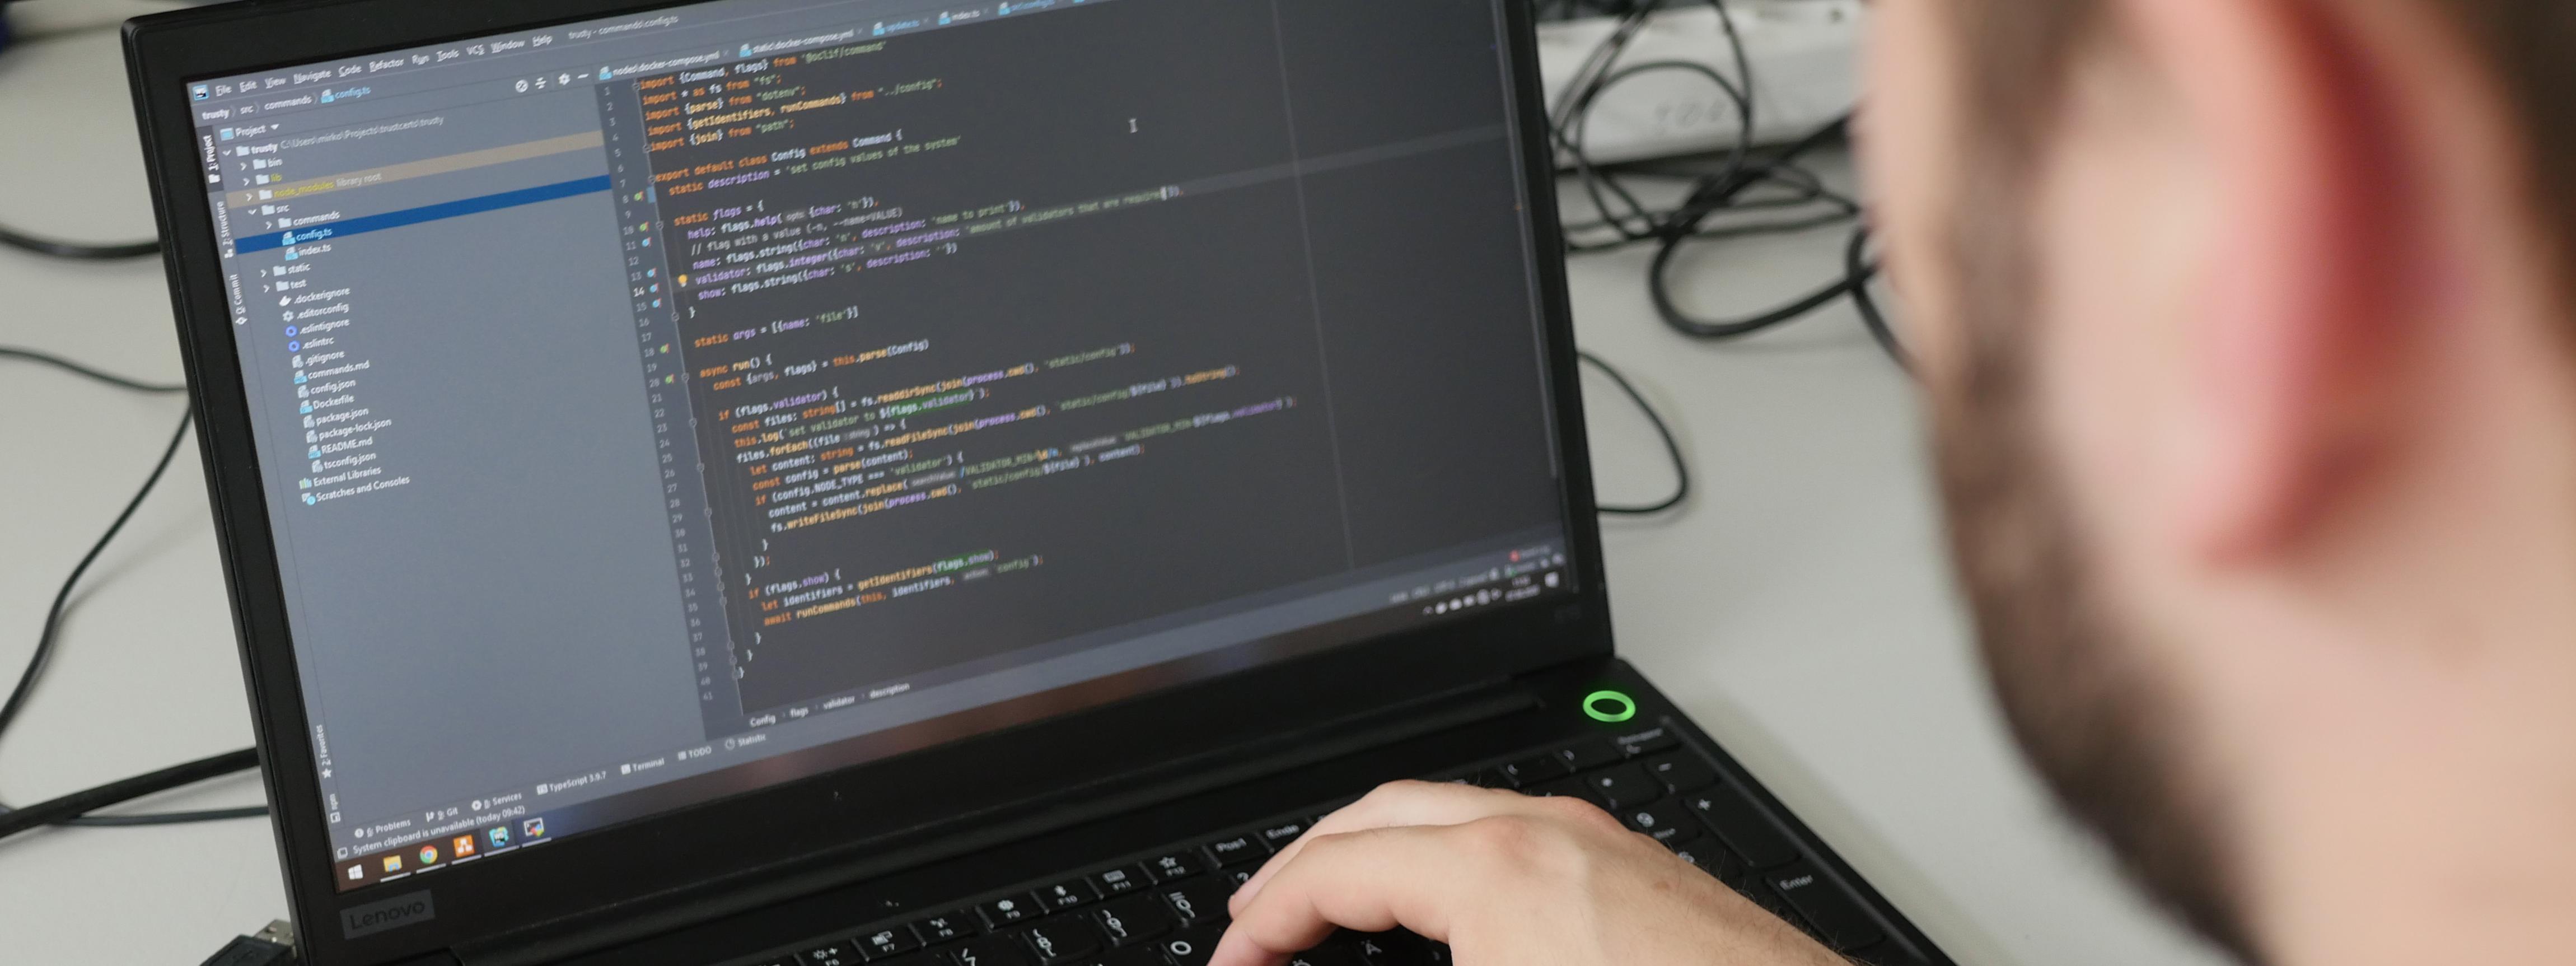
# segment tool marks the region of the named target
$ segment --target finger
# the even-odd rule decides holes
[[[1463,824],[1399,826],[1311,836],[1302,841],[1309,846],[1277,867],[1262,895],[1240,907],[1208,966],[1273,966],[1287,955],[1314,945],[1339,928],[1378,933],[1400,926],[1434,939],[1446,939],[1456,904],[1474,902],[1476,890],[1460,888],[1461,883],[1479,883],[1480,852]]]
[[[1323,818],[1305,834],[1267,861],[1229,900],[1229,912],[1236,912],[1260,893],[1277,870],[1295,859],[1306,842],[1325,836],[1392,827],[1423,825],[1458,825],[1496,816],[1564,814],[1571,800],[1550,800],[1454,783],[1399,781],[1381,786],[1362,799]]]

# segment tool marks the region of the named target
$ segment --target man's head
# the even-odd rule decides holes
[[[2042,772],[2150,887],[2202,932],[2253,959],[2318,960],[2337,950],[2336,919],[2463,906],[2519,875],[2546,879],[2544,862],[2481,851],[2481,834],[2531,834],[2535,854],[2575,844],[2576,735],[2550,732],[2576,696],[2576,324],[2566,313],[2576,244],[2576,4],[2545,0],[1880,0],[1864,130],[1875,208],[1933,400],[1954,548],[2009,720]],[[2465,851],[2487,871],[2436,867]]]

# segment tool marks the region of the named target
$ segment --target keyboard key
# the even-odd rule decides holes
[[[1263,846],[1254,834],[1243,834],[1207,843],[1204,849],[1218,867],[1224,867],[1259,861],[1267,857],[1269,850]]]
[[[1508,790],[1514,787],[1509,777],[1499,768],[1488,768],[1476,772],[1467,779],[1467,783],[1483,788]]]
[[[979,929],[972,914],[961,910],[923,918],[912,923],[911,928],[921,939],[930,944],[939,944],[970,937],[978,933]]]
[[[1410,932],[1399,930],[1391,932],[1358,935],[1354,947],[1365,966],[1443,966],[1451,962],[1447,945],[1430,941]]]
[[[1044,921],[1023,931],[1021,936],[1045,963],[1055,963],[1092,954],[1102,948],[1098,934],[1080,920],[1072,917],[1063,917]]]
[[[1675,854],[1716,878],[1723,884],[1740,893],[1748,893],[1762,890],[1759,877],[1744,861],[1713,838],[1701,837],[1678,845],[1666,844]]]
[[[993,935],[974,939],[948,951],[948,955],[955,966],[1036,966],[1036,960],[1026,946],[1016,937],[1008,935]]]
[[[1189,852],[1177,852],[1152,858],[1143,863],[1157,883],[1168,882],[1194,875],[1205,869],[1205,862]]]
[[[1045,911],[1028,897],[1006,897],[981,904],[977,909],[988,927],[998,929],[1004,926],[1034,920]]]
[[[1747,879],[1746,886],[1737,891],[1764,908],[1788,922],[1802,932],[1808,932],[1810,928],[1785,897],[1768,886],[1764,876],[1758,874]]]
[[[1335,944],[1315,948],[1290,956],[1284,966],[1361,966],[1361,960],[1355,949]]]
[[[1716,875],[1719,865],[1719,852],[1713,841],[1703,838],[1668,843],[1668,847],[1678,857],[1712,876]]]
[[[1340,810],[1354,804],[1364,796],[1355,795],[1337,799],[1316,807],[1313,811],[1315,817],[1319,818]]]
[[[1282,849],[1305,833],[1309,826],[1307,821],[1301,818],[1288,820],[1266,826],[1256,833],[1258,838],[1272,851]]]
[[[1132,866],[1104,871],[1091,876],[1091,882],[1098,892],[1106,898],[1145,891],[1151,882],[1151,874],[1143,870],[1141,866]]]
[[[1203,881],[1170,889],[1164,892],[1163,899],[1169,909],[1185,924],[1195,925],[1204,922],[1220,920],[1228,917],[1226,905],[1227,895],[1212,883]]]
[[[934,954],[926,953],[917,953],[886,960],[871,960],[872,966],[940,966],[945,961],[934,958]]]
[[[1665,796],[1665,788],[1661,783],[1650,777],[1642,766],[1628,765],[1582,776],[1582,780],[1597,802],[1615,813],[1633,806],[1653,801]]]
[[[800,961],[806,966],[858,966],[865,961],[856,944],[848,941],[835,941],[808,948],[799,954]]]
[[[1147,945],[1110,950],[1103,954],[1092,958],[1090,966],[1169,966],[1161,952],[1153,946]]]
[[[1705,762],[1686,752],[1656,756],[1643,762],[1649,773],[1674,793],[1688,793],[1713,785],[1717,779],[1716,770]]]
[[[1588,740],[1554,750],[1550,754],[1566,765],[1573,772],[1581,772],[1618,762],[1626,756],[1621,749],[1607,740]]]
[[[751,966],[799,966],[799,961],[793,953],[764,960],[749,965]]]
[[[1812,926],[1781,896],[1762,883],[1758,877],[1752,882],[1752,889],[1745,894],[1793,928],[1823,943],[1822,937],[1817,935]]]
[[[1184,930],[1160,941],[1156,945],[1174,966],[1206,966],[1222,933],[1221,929],[1211,926],[1202,926]]]
[[[1113,945],[1125,946],[1158,937],[1173,928],[1173,913],[1168,906],[1151,896],[1139,895],[1109,901],[1093,911],[1090,916]]]
[[[1090,885],[1083,879],[1074,879],[1035,890],[1035,897],[1051,912],[1067,911],[1097,901],[1099,894],[1093,891]]]
[[[1755,868],[1766,869],[1794,861],[1799,855],[1791,841],[1746,799],[1732,789],[1722,785],[1686,797],[1685,801],[1725,845]]]
[[[1224,870],[1220,874],[1232,887],[1238,889],[1248,883],[1249,879],[1259,870],[1257,866],[1246,865]]]
[[[922,943],[909,926],[898,924],[870,931],[859,936],[856,941],[869,960],[873,961],[912,951],[921,947]]]
[[[1840,887],[1802,862],[1766,875],[1766,883],[1812,924],[1819,938],[1835,949],[1845,951],[1862,949],[1881,941],[1883,933],[1855,899]]]
[[[1616,813],[1628,827],[1662,842],[1674,842],[1699,833],[1687,810],[1676,803],[1667,801],[1627,808]]]
[[[1677,747],[1679,743],[1667,728],[1658,727],[1644,731],[1615,737],[1615,742],[1627,756],[1633,757],[1657,753]]]
[[[1515,788],[1525,788],[1570,774],[1563,760],[1551,756],[1541,755],[1522,759],[1502,765],[1499,770]]]

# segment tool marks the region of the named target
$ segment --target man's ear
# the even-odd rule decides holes
[[[2220,216],[2207,241],[2210,259],[2180,339],[2184,412],[2168,414],[2183,440],[2170,522],[2189,550],[2212,560],[2242,560],[2296,545],[2349,484],[2357,464],[2371,457],[2373,418],[2396,390],[2387,377],[2411,318],[2403,296],[2411,173],[2390,76],[2331,4],[2311,0],[2116,0],[2121,37],[2174,100],[2170,109],[2196,142]]]

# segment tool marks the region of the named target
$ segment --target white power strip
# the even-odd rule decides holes
[[[1768,144],[1796,140],[1850,111],[1858,96],[1857,58],[1866,15],[1863,0],[1728,0],[1755,82],[1755,142]],[[1642,72],[1609,88],[1593,103],[1583,135],[1586,154],[1602,163],[1702,152],[1734,145],[1740,126],[1733,100],[1711,80],[1695,72],[1675,69]],[[1686,61],[1712,68],[1730,81],[1740,76],[1715,9],[1693,3],[1653,14],[1620,56],[1617,65],[1639,65],[1657,61]],[[1539,25],[1538,36],[1542,77],[1553,115],[1581,66],[1614,31],[1616,18],[1600,17]],[[1560,152],[1561,165],[1572,159]]]

